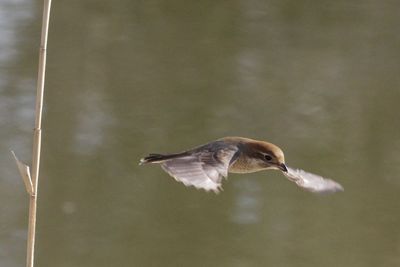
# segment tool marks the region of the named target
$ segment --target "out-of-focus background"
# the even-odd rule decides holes
[[[54,1],[51,15],[43,129],[43,149],[39,191],[36,266],[78,267],[101,266],[352,266],[400,266],[400,120],[399,116],[400,88],[400,1],[284,1],[280,0],[196,1],[84,1]],[[42,1],[1,0],[0,8],[0,266],[11,267],[25,265],[28,198],[9,150],[13,149],[23,161],[30,163],[36,78],[42,10]],[[222,194],[204,193],[177,183],[157,166],[138,166],[139,159],[150,152],[176,152],[228,135],[236,135],[271,141],[283,148],[289,165],[330,177],[343,184],[346,192],[328,196],[318,196],[301,190],[277,172],[264,172],[244,175],[230,175]]]

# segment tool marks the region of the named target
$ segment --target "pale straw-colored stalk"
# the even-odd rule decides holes
[[[27,191],[30,197],[28,230],[27,247],[27,267],[34,267],[35,240],[36,228],[37,201],[38,193],[38,183],[41,152],[41,127],[42,119],[43,101],[45,77],[46,59],[47,42],[50,13],[51,0],[44,0],[44,4],[41,35],[41,41],[39,53],[38,79],[37,84],[37,90],[35,112],[35,124],[33,136],[32,172],[30,172],[29,167],[17,159],[17,158],[12,150],[12,153],[17,163],[18,168],[24,182]]]

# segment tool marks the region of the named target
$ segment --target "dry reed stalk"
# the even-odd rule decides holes
[[[36,221],[38,189],[38,184],[41,150],[41,128],[43,104],[44,86],[45,78],[46,56],[49,21],[50,14],[51,0],[44,0],[44,4],[41,35],[41,41],[39,53],[38,79],[37,84],[37,90],[35,112],[35,123],[33,141],[32,168],[32,172],[30,172],[29,167],[25,164],[18,160],[13,151],[11,151],[17,163],[18,168],[24,182],[27,191],[30,197],[28,230],[27,249],[27,267],[34,267],[35,236],[36,232]]]

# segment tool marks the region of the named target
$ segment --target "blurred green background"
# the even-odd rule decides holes
[[[39,190],[36,265],[64,267],[111,266],[350,266],[354,267],[400,266],[400,124],[399,113],[400,91],[400,1],[284,1],[280,0],[194,1],[82,1],[53,1],[50,25],[43,133],[43,149]],[[13,149],[23,161],[30,163],[36,79],[42,10],[42,1],[1,0],[0,8],[0,266],[21,266],[25,264],[28,199],[9,150]],[[138,166],[139,159],[150,152],[177,152],[229,134],[270,141],[283,148],[289,165],[330,177],[343,184],[346,192],[328,196],[318,196],[301,190],[277,172],[265,172],[243,175],[231,174],[222,194],[204,193],[177,183],[157,166]]]

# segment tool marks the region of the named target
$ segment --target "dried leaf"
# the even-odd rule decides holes
[[[21,162],[16,156],[13,150],[11,152],[16,162],[18,169],[23,180],[28,194],[31,195],[35,194],[34,193],[32,180],[31,178],[29,166]]]

